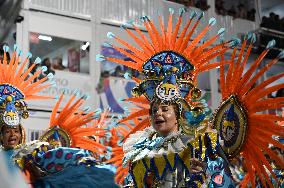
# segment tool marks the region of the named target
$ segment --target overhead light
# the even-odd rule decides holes
[[[38,37],[40,40],[51,41],[52,41],[52,37],[43,35],[39,35]]]
[[[83,50],[86,50],[87,48],[90,44],[91,43],[87,42],[85,44],[81,46],[82,51]]]

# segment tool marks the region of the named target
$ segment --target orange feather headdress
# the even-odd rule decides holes
[[[125,47],[126,49],[112,45],[112,47],[133,60],[134,61],[125,60],[109,57],[105,57],[99,54],[97,56],[98,61],[106,60],[115,62],[126,66],[141,72],[143,68],[144,63],[156,54],[158,54],[164,51],[172,51],[186,58],[194,67],[191,78],[194,81],[196,81],[197,75],[201,72],[220,66],[220,63],[214,63],[210,64],[209,61],[216,57],[225,51],[224,44],[213,45],[226,30],[222,27],[215,36],[209,39],[203,44],[199,44],[202,39],[216,22],[215,18],[211,18],[203,30],[193,39],[193,34],[204,15],[202,11],[198,16],[195,11],[192,12],[184,28],[179,32],[182,21],[182,16],[185,11],[181,8],[177,22],[173,30],[173,9],[170,9],[170,15],[168,21],[168,25],[166,30],[161,18],[159,16],[160,26],[160,30],[154,26],[153,22],[147,17],[142,17],[143,23],[150,38],[150,41],[136,25],[132,25],[136,33],[136,35],[129,29],[125,26],[123,28],[140,48],[137,48],[110,32],[106,35],[110,38],[112,38]],[[191,29],[188,28],[192,25]]]
[[[85,95],[76,100],[76,94],[73,94],[65,105],[59,113],[59,108],[62,101],[65,95],[62,93],[54,107],[50,119],[49,130],[42,136],[41,140],[46,141],[52,143],[54,133],[58,134],[62,146],[69,147],[76,147],[89,150],[96,154],[104,154],[106,147],[100,143],[96,137],[100,137],[106,133],[101,127],[105,120],[105,115],[103,114],[99,119],[92,122],[95,117],[95,112],[89,112],[89,107],[86,107],[86,109],[80,110],[80,109],[88,97]],[[88,126],[91,122],[93,123]]]
[[[200,45],[200,42],[210,29],[216,22],[216,18],[211,18],[203,30],[193,38],[193,34],[200,22],[204,14],[203,12],[198,15],[194,12],[192,12],[184,28],[181,29],[182,17],[184,10],[180,8],[180,13],[176,24],[173,29],[173,9],[170,9],[170,15],[168,20],[168,24],[166,29],[159,16],[160,28],[155,27],[153,22],[146,17],[141,17],[150,39],[139,29],[133,24],[134,33],[124,25],[123,28],[138,46],[137,48],[110,32],[107,34],[109,38],[112,38],[126,48],[123,48],[112,45],[112,47],[132,60],[125,60],[109,57],[105,57],[99,54],[97,56],[97,60],[101,61],[105,60],[112,61],[139,71],[145,73],[145,79],[136,87],[131,91],[135,97],[128,100],[147,107],[131,114],[120,122],[123,122],[141,116],[149,116],[149,103],[158,98],[166,101],[175,102],[180,106],[180,113],[184,120],[188,120],[188,116],[193,117],[192,113],[199,113],[203,116],[201,108],[195,108],[192,102],[200,97],[201,91],[196,87],[197,77],[199,73],[215,68],[227,62],[221,62],[209,63],[209,61],[226,51],[228,46],[235,45],[235,41],[224,42],[220,44],[214,45],[221,35],[224,33],[225,29],[221,28],[216,35]],[[149,118],[138,124],[129,134],[149,126]],[[181,126],[186,133],[188,131],[186,126]],[[139,82],[140,81],[132,76],[132,79]]]
[[[9,50],[9,46],[3,46],[4,54],[3,59],[1,62],[0,80],[0,84],[7,84],[12,86],[19,90],[24,97],[23,98],[24,100],[39,99],[49,99],[54,97],[38,95],[38,93],[44,89],[49,87],[55,84],[50,82],[46,82],[48,79],[53,77],[52,73],[38,80],[34,81],[42,72],[46,71],[46,66],[38,70],[34,73],[32,73],[33,69],[35,68],[37,64],[40,64],[41,60],[38,56],[33,63],[25,70],[26,66],[30,63],[30,59],[32,58],[32,54],[28,53],[26,58],[21,61],[20,60],[22,52],[19,50],[17,45],[14,45],[14,50],[12,54],[9,63],[7,57],[7,53]]]

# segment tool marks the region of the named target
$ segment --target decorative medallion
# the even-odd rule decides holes
[[[40,139],[42,141],[50,143],[52,145],[59,146],[57,145],[64,147],[70,147],[70,146],[72,142],[69,135],[62,129],[57,126],[54,126],[45,133]]]
[[[213,123],[214,128],[218,130],[219,141],[220,145],[226,154],[229,158],[233,158],[234,156],[238,155],[241,148],[244,142],[247,130],[247,116],[245,110],[241,105],[238,100],[235,96],[230,96],[227,100],[223,102],[219,108],[217,110],[214,116]]]
[[[180,97],[180,92],[178,86],[170,83],[161,83],[161,84],[157,86],[156,91],[156,93],[157,97],[161,99],[161,100],[168,101],[173,101]]]
[[[3,118],[4,123],[9,126],[13,127],[14,126],[18,126],[20,122],[20,118],[17,111],[4,111]]]

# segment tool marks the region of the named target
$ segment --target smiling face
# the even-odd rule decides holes
[[[178,124],[177,120],[176,111],[175,105],[171,104],[172,105],[168,105],[160,103],[155,103],[151,105],[151,123],[153,127],[160,135],[165,137],[166,136],[173,132],[177,132],[178,130]]]
[[[4,148],[7,149],[11,149],[15,148],[19,143],[20,145],[22,135],[21,134],[20,126],[19,126],[12,128],[11,128],[4,126],[2,129],[2,143]]]

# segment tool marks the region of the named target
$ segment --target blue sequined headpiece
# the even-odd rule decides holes
[[[40,63],[41,61],[39,57],[35,58],[34,62],[30,65],[29,69],[25,69],[29,62],[32,57],[32,53],[28,52],[26,57],[21,58],[22,52],[17,45],[14,45],[14,49],[11,53],[11,59],[7,59],[9,52],[10,48],[4,44],[3,49],[3,58],[0,62],[0,102],[0,127],[5,126],[12,127],[20,125],[20,119],[22,118],[26,119],[29,115],[26,104],[24,100],[31,99],[37,99],[48,98],[50,97],[38,95],[38,92],[54,84],[53,83],[49,83],[47,79],[52,79],[53,75],[51,73],[47,76],[35,81],[34,80],[36,77],[46,70],[45,66],[33,73],[32,72],[36,65]]]
[[[18,126],[20,123],[20,119],[21,117],[26,118],[28,117],[27,106],[25,102],[23,101],[24,97],[23,93],[19,90],[13,86],[8,84],[1,84],[0,87],[0,100],[1,120],[1,124],[10,127]]]
[[[139,85],[132,90],[133,95],[136,96],[145,95],[148,100],[152,102],[159,100],[163,103],[176,103],[179,108],[180,120],[180,124],[187,124],[187,126],[183,126],[183,130],[190,129],[194,129],[205,119],[205,114],[201,107],[191,106],[186,100],[187,96],[191,99],[195,100],[199,99],[201,95],[201,91],[197,88],[195,86],[191,78],[192,77],[191,73],[194,69],[194,67],[187,59],[175,52],[171,51],[163,51],[157,54],[156,54],[143,64],[142,68],[145,78]]]

